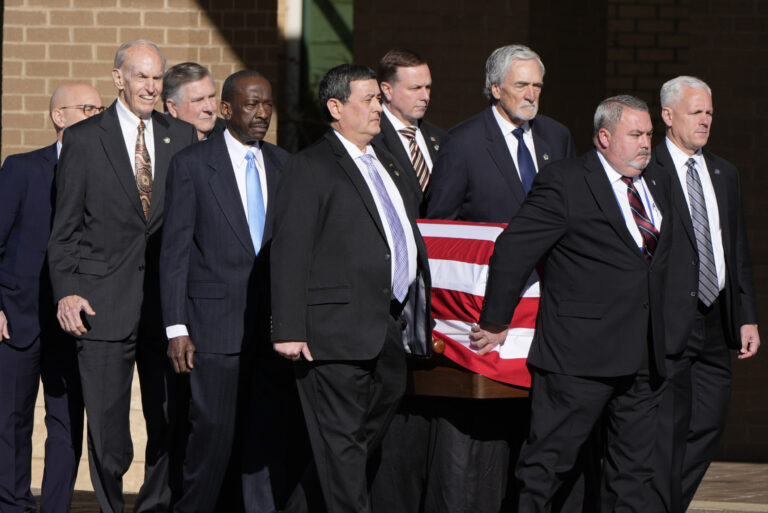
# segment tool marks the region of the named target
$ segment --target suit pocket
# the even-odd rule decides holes
[[[18,287],[17,280],[12,276],[4,271],[0,270],[0,286],[12,290],[16,289]]]
[[[568,301],[561,301],[558,307],[558,314],[562,316],[591,319],[598,319],[602,318],[605,309],[605,305],[600,303],[592,303]]]
[[[338,286],[334,287],[327,287],[309,288],[307,295],[307,304],[311,305],[328,304],[334,304],[349,303],[351,299],[351,290],[349,286]]]
[[[219,282],[190,282],[188,286],[188,297],[193,298],[224,299],[226,295],[226,284]]]
[[[107,274],[107,261],[96,260],[81,258],[78,264],[76,273],[82,274],[98,276],[103,276]]]

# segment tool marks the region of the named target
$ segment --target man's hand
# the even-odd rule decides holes
[[[738,359],[746,359],[754,356],[757,352],[760,345],[760,341],[757,324],[746,324],[741,326],[740,331],[742,347],[739,351]]]
[[[276,352],[282,356],[292,361],[297,361],[303,355],[307,361],[313,361],[313,359],[307,344],[305,341],[282,341],[280,342],[273,343],[273,347]]]
[[[482,322],[479,326],[476,324],[472,326],[471,331],[469,335],[471,347],[478,350],[477,355],[485,355],[498,345],[504,342],[506,338],[508,330],[507,326],[498,325]]]
[[[67,333],[74,336],[79,336],[85,334],[87,330],[82,321],[80,313],[81,311],[88,315],[95,316],[95,312],[91,307],[87,300],[77,295],[69,295],[59,300],[58,305],[57,318],[63,330]]]
[[[195,351],[195,347],[190,337],[185,335],[176,337],[170,339],[168,348],[167,355],[173,367],[173,369],[177,374],[188,373],[194,368],[193,357]]]
[[[7,318],[2,310],[0,310],[0,344],[3,339],[10,339],[10,334],[9,334]]]

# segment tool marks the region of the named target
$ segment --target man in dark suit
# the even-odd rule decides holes
[[[30,489],[34,407],[41,378],[43,383],[46,415],[45,467],[41,493],[41,512],[69,511],[82,445],[83,407],[73,339],[61,332],[55,320],[46,259],[47,246],[53,212],[52,198],[54,177],[64,129],[103,110],[98,92],[88,83],[72,83],[59,86],[51,96],[50,115],[56,129],[57,141],[52,145],[27,153],[8,156],[0,172],[0,459],[0,510],[9,513],[36,511],[36,505]]]
[[[168,455],[169,431],[167,415],[169,365],[166,358],[159,300],[158,257],[167,168],[174,153],[197,140],[193,126],[153,111],[161,90],[164,58],[153,42],[135,41],[123,44],[116,55],[112,73],[119,97],[106,111],[66,130],[56,181],[56,211],[49,244],[49,262],[54,298],[59,303],[57,316],[63,329],[77,338],[78,362],[88,422],[88,447],[92,482],[102,512],[123,512],[122,477],[130,465],[133,453],[129,422],[130,394],[135,362],[138,368],[148,437],[144,481],[135,504],[135,512],[166,510],[170,499],[168,483]]]
[[[608,416],[601,511],[653,512],[648,505],[657,403],[663,374],[665,277],[672,236],[673,211],[669,202],[669,178],[649,163],[652,126],[646,103],[629,95],[605,99],[596,109],[594,126],[596,151],[551,165],[539,174],[525,203],[495,243],[480,323],[471,330],[472,344],[484,354],[503,340],[529,274],[543,257],[546,271],[535,335],[527,361],[532,368],[531,424],[529,436],[521,451],[516,471],[521,487],[518,512],[548,512],[563,475],[575,467],[578,451],[604,412]]]
[[[320,85],[320,101],[331,128],[318,143],[289,159],[277,192],[271,262],[273,345],[277,352],[296,362],[297,382],[327,511],[364,513],[370,511],[368,472],[375,470],[369,465],[406,386],[405,350],[424,354],[432,335],[429,304],[430,282],[426,250],[415,223],[417,205],[404,200],[407,194],[403,171],[389,152],[369,145],[380,129],[381,107],[375,73],[365,66],[346,64],[328,70]]]
[[[244,70],[229,76],[223,84],[221,109],[227,124],[226,131],[178,153],[171,162],[166,193],[165,220],[160,266],[163,316],[169,341],[168,353],[175,372],[189,374],[190,388],[189,421],[191,427],[186,449],[182,495],[173,509],[179,512],[211,512],[217,509],[217,500],[236,441],[236,419],[248,402],[251,375],[267,366],[263,355],[269,347],[269,254],[276,189],[287,152],[263,140],[267,132],[272,114],[272,95],[270,82],[256,71]],[[268,476],[264,476],[262,490],[255,497],[259,504],[248,503],[256,511],[275,511]],[[262,443],[269,441],[262,435],[267,429],[257,426],[244,426],[244,434]],[[257,424],[276,421],[257,417]],[[253,362],[254,353],[263,362],[257,366]],[[262,458],[264,454],[248,454],[244,457]]]
[[[195,62],[184,62],[173,66],[166,71],[163,78],[162,98],[164,109],[171,116],[193,124],[196,128],[199,140],[203,140],[217,133],[223,132],[226,127],[225,121],[217,116],[216,91],[213,77],[208,69]]]
[[[427,208],[427,217],[477,222],[505,223],[517,213],[537,172],[550,163],[575,156],[570,130],[553,119],[537,114],[545,69],[538,54],[526,46],[516,44],[501,47],[493,51],[486,63],[485,94],[490,103],[489,107],[450,130],[443,143],[432,174],[432,189]],[[530,407],[527,399],[503,399],[503,408],[488,400],[444,400],[434,423],[435,453],[429,473],[426,500],[431,509],[444,510],[461,499],[467,513],[494,513],[513,498],[507,476],[526,433]],[[500,424],[507,426],[501,437],[493,427]],[[470,493],[487,486],[487,493]],[[479,419],[469,425],[465,418]]]
[[[671,177],[675,222],[667,291],[669,312],[673,314],[667,324],[666,364],[669,382],[663,396],[657,439],[658,460],[654,482],[660,502],[654,510],[681,513],[686,511],[712,459],[725,426],[731,383],[730,349],[738,350],[738,359],[750,358],[757,352],[760,342],[757,326],[757,312],[738,171],[732,164],[704,149],[709,136],[713,113],[711,92],[706,83],[694,77],[680,76],[665,83],[661,90],[662,118],[666,126],[666,140],[654,149],[654,159]]]
[[[549,163],[575,156],[573,142],[569,129],[551,118],[537,114],[545,69],[538,55],[524,45],[510,45],[496,49],[486,61],[485,95],[491,103],[490,107],[451,129],[444,140],[432,174],[432,188],[427,210],[428,218],[464,220],[478,222],[506,222],[514,215],[525,198],[536,173]]]
[[[426,61],[420,56],[412,51],[401,49],[392,49],[380,59],[377,75],[382,95],[383,111],[381,118],[381,132],[374,137],[372,144],[383,147],[393,154],[401,165],[412,172],[408,177],[414,177],[414,181],[409,181],[420,204],[420,214],[424,214],[430,189],[429,183],[431,171],[445,133],[442,129],[424,119],[430,100],[432,82],[430,70]]]

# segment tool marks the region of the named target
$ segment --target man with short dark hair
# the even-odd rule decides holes
[[[69,128],[64,135],[62,152],[56,175],[56,209],[49,244],[49,265],[58,320],[64,330],[77,338],[78,361],[88,424],[88,447],[91,478],[100,508],[104,513],[123,512],[122,478],[133,458],[129,419],[132,380],[136,363],[142,391],[142,403],[147,431],[144,482],[135,503],[135,512],[167,510],[170,500],[168,477],[170,432],[168,414],[170,368],[164,354],[166,344],[162,331],[158,284],[158,263],[166,173],[169,161],[175,152],[198,140],[193,126],[153,111],[160,94],[165,60],[155,43],[139,40],[123,44],[116,54],[112,76],[119,96],[106,111]]]
[[[408,192],[402,170],[390,153],[369,144],[380,129],[381,107],[375,73],[364,65],[344,64],[329,70],[320,83],[320,102],[331,129],[316,144],[289,159],[277,193],[271,264],[273,346],[278,353],[294,361],[298,387],[325,502],[329,512],[370,513],[368,467],[406,387],[405,341],[409,341],[408,351],[425,354],[431,338],[429,270],[425,246],[416,226],[417,204],[404,200]],[[407,326],[403,319],[405,309],[411,309]]]
[[[203,140],[214,133],[223,131],[226,125],[223,119],[217,118],[216,91],[213,77],[208,69],[195,62],[184,62],[173,66],[166,71],[163,77],[162,99],[164,108],[172,117],[180,119],[194,125],[197,131],[199,140]]]
[[[82,445],[83,409],[74,340],[61,331],[55,320],[50,282],[47,271],[46,252],[53,212],[52,190],[63,133],[66,128],[104,110],[99,94],[89,83],[70,83],[59,86],[50,99],[50,116],[56,130],[57,141],[52,145],[27,153],[9,156],[0,170],[0,462],[0,511],[11,513],[34,511],[36,506],[30,487],[34,407],[41,378],[43,383],[46,415],[45,469],[41,492],[41,512],[69,511]]]
[[[430,188],[429,184],[431,172],[445,131],[423,119],[430,101],[432,82],[430,70],[426,60],[414,52],[404,49],[392,49],[384,55],[380,61],[377,75],[382,95],[381,133],[374,137],[373,144],[382,145],[395,156],[401,165],[412,171],[410,176],[415,177],[414,190],[421,204],[420,212],[424,214]]]
[[[713,117],[712,95],[709,86],[699,78],[680,76],[667,81],[661,88],[662,118],[666,127],[666,140],[654,149],[654,159],[671,177],[676,215],[667,298],[672,319],[668,322],[666,361],[669,383],[664,393],[657,431],[657,463],[654,483],[660,501],[654,510],[681,513],[686,511],[714,455],[724,430],[731,390],[731,349],[738,351],[738,359],[751,358],[758,351],[760,340],[757,325],[757,309],[742,202],[739,174],[734,165],[704,148],[708,141]]]
[[[238,453],[234,460],[239,461],[240,444],[236,437],[236,419],[241,418],[243,435],[250,438],[266,431],[246,423],[252,374],[264,374],[264,354],[269,348],[269,254],[276,189],[287,152],[263,140],[269,127],[273,106],[271,84],[262,74],[244,69],[227,78],[223,88],[221,110],[227,123],[226,131],[180,152],[171,161],[167,185],[164,232],[160,263],[163,315],[169,342],[168,354],[176,373],[189,375],[190,400],[189,413],[190,432],[187,440],[182,494],[173,510],[179,512],[211,512],[233,501],[233,497],[219,497],[227,468],[237,446]],[[269,481],[266,475],[259,493],[251,499],[248,510],[268,512],[275,508]],[[242,458],[255,458],[249,465],[264,467],[264,454],[246,453]],[[269,423],[277,420],[254,414],[257,423]],[[275,441],[258,439],[261,446]]]

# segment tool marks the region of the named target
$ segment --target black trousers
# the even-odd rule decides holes
[[[647,371],[635,375],[612,378],[589,378],[556,374],[533,369],[530,434],[522,447],[516,470],[516,476],[521,486],[518,507],[518,513],[542,513],[551,511],[555,495],[576,464],[580,450],[601,418],[605,421],[605,451],[600,511],[604,513],[646,513],[651,511],[649,495],[653,471],[653,456],[656,421],[660,389],[658,380],[650,377]]]
[[[15,513],[30,510],[35,511],[37,507],[30,489],[34,408],[40,382],[42,378],[45,406],[45,423],[47,432],[40,509],[42,513],[69,512],[82,446],[83,408],[77,364],[74,339],[65,334],[51,323],[31,346],[20,349],[9,346],[6,341],[0,341],[0,463],[0,512]]]
[[[122,478],[133,460],[133,448],[130,433],[129,414],[134,364],[138,369],[142,398],[142,405],[147,431],[147,444],[145,456],[145,477],[134,506],[135,513],[167,511],[171,496],[169,484],[169,460],[170,430],[168,412],[171,391],[169,381],[172,372],[166,355],[167,341],[159,331],[155,337],[143,336],[120,341],[77,340],[77,348],[84,402],[87,415],[89,463],[91,480],[102,513],[122,513],[125,505],[122,490]]]
[[[376,459],[376,451],[405,390],[406,378],[405,353],[402,344],[402,322],[392,315],[388,321],[387,338],[379,355],[371,361],[327,361],[301,362],[296,365],[296,378],[318,476],[327,511],[335,513],[369,513],[371,509],[369,495],[369,477],[376,470],[369,467]]]
[[[657,453],[654,486],[658,510],[673,513],[685,513],[716,451],[725,427],[731,388],[731,362],[723,331],[721,302],[717,301],[708,307],[700,303],[695,317],[694,326],[683,354],[666,357],[668,383],[662,397],[656,449]]]

